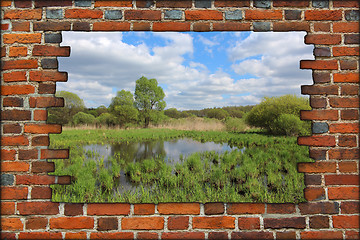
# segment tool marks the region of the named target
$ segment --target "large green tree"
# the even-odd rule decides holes
[[[138,110],[135,108],[134,103],[134,99],[133,95],[130,91],[120,90],[122,91],[118,91],[116,97],[113,98],[111,103],[109,107],[111,113],[116,117],[117,121],[117,123],[121,126],[123,126],[128,123],[133,123],[137,121],[138,119]]]
[[[56,97],[60,97],[64,98],[64,103],[65,101],[64,107],[58,108],[59,107],[54,108],[50,108],[49,111],[48,122],[51,123],[66,124],[70,123],[74,115],[79,112],[84,111],[85,107],[83,100],[76,94],[71,92],[65,91],[60,91],[56,93]]]
[[[157,113],[162,112],[166,106],[166,104],[164,100],[165,94],[162,88],[158,84],[157,79],[148,79],[144,76],[136,81],[135,96],[135,105],[140,112],[146,128],[149,126],[151,118]]]

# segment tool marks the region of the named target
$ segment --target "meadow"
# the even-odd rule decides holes
[[[54,175],[72,175],[72,185],[53,185],[52,201],[59,202],[117,202],[140,203],[178,202],[256,202],[279,203],[289,202],[296,203],[305,201],[303,194],[304,184],[303,174],[297,172],[297,163],[314,161],[308,157],[308,148],[304,146],[297,146],[296,137],[275,136],[267,135],[260,131],[250,130],[246,132],[204,131],[165,129],[65,129],[61,135],[51,135],[50,148],[61,149],[70,148],[70,157],[66,160],[54,160],[56,168]],[[181,138],[190,138],[200,142],[227,143],[240,149],[219,154],[213,151],[192,154],[183,158],[175,164],[169,164],[160,156],[136,162],[126,162],[116,153],[105,162],[103,157],[93,151],[84,151],[82,146],[92,144],[107,144],[123,142],[140,142],[152,140],[180,139]],[[132,189],[123,189],[121,180],[120,172],[125,173],[126,178],[136,187]]]

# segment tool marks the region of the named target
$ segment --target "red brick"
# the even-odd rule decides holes
[[[130,204],[124,203],[109,204],[103,203],[105,204],[100,203],[98,204],[88,204],[87,214],[90,215],[99,215],[103,216],[108,215],[128,215],[130,212]]]
[[[48,116],[47,110],[34,110],[34,114],[33,117],[35,121],[45,121],[47,120],[47,116]]]
[[[132,232],[93,232],[95,233],[91,233],[90,238],[93,239],[134,239],[134,233]]]
[[[30,30],[30,22],[12,22],[12,31],[22,31],[29,32]]]
[[[359,98],[357,97],[339,98],[341,97],[330,97],[329,99],[331,108],[332,107],[339,108],[358,108],[359,106]]]
[[[309,23],[303,22],[274,22],[273,25],[273,31],[308,31],[310,30],[310,26]]]
[[[325,228],[329,228],[329,217],[327,216],[314,216],[309,218],[309,222],[310,228],[319,229]]]
[[[29,141],[27,137],[23,136],[10,136],[8,137],[1,137],[1,142],[2,146],[27,146],[29,143]]]
[[[94,226],[94,219],[91,217],[59,217],[57,218],[51,218],[50,221],[50,228],[53,229],[92,229]]]
[[[359,157],[359,153],[358,149],[330,149],[329,152],[329,159],[343,160],[344,159],[358,159]]]
[[[27,110],[19,110],[16,109],[12,110],[6,110],[2,111],[1,118],[3,120],[18,121],[31,120],[31,112]]]
[[[358,229],[359,227],[359,216],[345,216],[340,215],[336,216],[333,216],[333,224],[334,228],[340,228],[349,229],[353,228],[354,229]]]
[[[75,31],[90,31],[90,23],[88,22],[75,22],[74,21],[72,30]]]
[[[245,19],[248,20],[281,20],[283,17],[282,10],[245,10]]]
[[[83,215],[83,204],[66,203],[65,206],[64,214],[67,216],[70,216]]]
[[[186,10],[185,13],[185,19],[188,20],[222,20],[223,18],[223,13],[219,11],[215,10]]]
[[[184,230],[188,229],[189,225],[189,217],[187,216],[176,216],[172,217],[169,217],[168,222],[168,229],[171,230]]]
[[[286,214],[295,213],[296,209],[294,204],[286,203],[277,204],[273,203],[275,204],[267,204],[267,213],[270,214]]]
[[[39,83],[38,88],[38,93],[41,94],[54,94],[56,91],[56,83]]]
[[[36,159],[38,158],[38,149],[32,149],[28,150],[19,150],[18,155],[19,160],[23,160]]]
[[[32,146],[49,146],[49,137],[47,136],[37,136],[32,138],[32,143],[31,141]]]
[[[18,60],[2,61],[2,70],[19,69],[28,69],[37,68],[38,66],[38,60],[36,59],[29,59],[25,60]]]
[[[264,218],[264,227],[265,229],[269,228],[273,229],[290,228],[304,229],[306,227],[305,218],[306,217],[294,217],[292,218]]]
[[[29,75],[30,82],[31,81],[41,82],[48,81],[59,81],[66,82],[68,78],[68,76],[67,72],[48,71],[31,71]]]
[[[198,32],[209,32],[210,30],[210,23],[196,22],[198,23],[194,23],[193,26],[193,31]]]
[[[301,119],[304,120],[338,120],[338,111],[336,110],[302,110],[300,111]]]
[[[306,35],[305,38],[305,43],[308,44],[314,44],[331,45],[336,45],[341,43],[341,35],[339,34],[313,34],[311,35]]]
[[[130,29],[130,23],[126,22],[96,22],[94,23],[93,24],[93,31],[129,31]]]
[[[17,72],[3,73],[3,80],[6,82],[10,82],[25,81],[27,80],[26,76],[26,72],[22,71],[15,71]]]
[[[316,146],[320,146],[318,147],[324,146],[322,147],[331,146],[335,146],[335,137],[333,136],[308,136],[306,137],[298,137],[298,143],[299,145]]]
[[[353,172],[357,172],[357,162],[355,161],[343,161],[338,163],[339,167],[339,171],[341,172],[345,172],[349,173]]]
[[[330,133],[359,133],[359,124],[357,123],[334,123],[332,124],[331,124],[329,129]]]
[[[164,228],[164,218],[162,217],[132,217],[128,218],[122,218],[121,223],[121,225],[122,229],[127,230],[160,230]]]
[[[27,56],[27,47],[10,47],[9,53],[9,57],[16,57]],[[16,73],[15,71],[14,73]]]
[[[40,134],[57,133],[61,133],[62,129],[62,126],[57,124],[25,124],[24,128],[24,132],[27,133]]]
[[[150,27],[150,23],[146,22],[134,22],[133,25],[133,31],[150,31],[151,25]]]
[[[224,207],[224,203],[206,203],[204,207],[205,209],[205,214],[208,215],[223,214],[225,210]]]
[[[15,202],[2,202],[0,203],[1,207],[1,214],[4,215],[11,215],[15,214]]]
[[[313,109],[316,108],[326,108],[327,104],[326,98],[322,97],[319,97],[311,95],[310,98],[310,105]]]
[[[282,0],[278,0],[273,2],[273,7],[308,7],[309,5],[309,1],[299,0],[286,1]]]
[[[5,10],[4,17],[4,19],[29,19],[40,20],[42,17],[42,9],[29,9],[25,10]]]
[[[87,233],[85,232],[66,232],[65,235],[65,239],[86,239],[87,237]]]
[[[334,22],[333,25],[333,32],[339,32],[343,33],[348,32],[359,32],[359,23],[355,22],[343,23],[345,22],[338,23]]]
[[[31,199],[51,199],[52,193],[52,189],[49,187],[38,187],[36,186],[32,188],[31,195]]]
[[[359,202],[357,201],[345,201],[347,202],[342,202],[341,205],[341,213],[344,214],[353,214],[358,213],[360,212],[359,209]]]
[[[8,24],[1,24],[1,30],[8,30],[10,25]],[[6,55],[5,53],[4,56]]]
[[[257,232],[232,232],[231,235],[231,239],[274,239],[274,236],[272,232],[268,232],[260,231],[261,232],[255,231]]]
[[[235,217],[225,216],[222,216],[218,217],[193,217],[193,228],[196,229],[234,229],[235,227]]]
[[[260,222],[259,218],[255,217],[239,217],[238,220],[238,225],[239,229],[243,230],[244,229],[249,229],[247,230],[256,229],[260,229]]]
[[[283,232],[276,232],[276,239],[296,239],[296,232],[290,231],[287,231]]]
[[[21,95],[30,94],[35,92],[35,87],[31,85],[10,85],[8,86],[2,86],[1,89],[2,95]],[[28,112],[26,111],[20,111],[22,112]],[[19,111],[21,110],[17,110]]]
[[[303,69],[308,69],[325,70],[336,70],[338,69],[338,65],[337,60],[301,60],[300,63],[300,68]]]
[[[344,59],[346,60],[340,60],[340,69],[343,70],[356,70],[357,68],[357,61],[355,60],[348,60]]]
[[[359,175],[351,175],[345,174],[347,175],[325,175],[325,185],[358,185],[359,183]]]
[[[265,204],[259,203],[229,203],[227,207],[227,214],[233,215],[242,214],[261,214],[265,213]]]
[[[4,0],[0,2],[1,5],[0,6],[3,7],[10,7],[12,3],[12,0]]]
[[[6,55],[6,47],[2,47],[0,50],[1,51],[0,54],[1,57],[5,57]]]
[[[69,150],[67,149],[41,149],[41,159],[65,159],[69,158]]]
[[[23,215],[54,215],[59,213],[59,203],[45,202],[22,202],[18,203],[17,208],[18,209],[20,214]]]
[[[305,231],[300,233],[301,239],[343,239],[342,232],[340,231]]]
[[[330,32],[330,23],[329,23],[318,22],[314,23],[314,31],[317,32]]]
[[[299,206],[300,212],[302,215],[311,214],[338,214],[339,212],[339,204],[336,202],[315,202],[311,203],[310,202],[306,203],[300,203]]]
[[[329,199],[334,200],[353,200],[351,199],[358,200],[359,198],[359,187],[329,187],[328,190],[328,195]]]
[[[118,219],[115,217],[109,217],[105,218],[99,218],[98,221],[98,225],[97,230],[100,231],[117,230],[118,228]]]
[[[54,184],[55,182],[55,176],[41,175],[17,175],[16,180],[16,184],[19,185],[45,185]]]
[[[339,83],[358,83],[359,81],[359,77],[358,73],[335,73],[333,77],[334,77],[334,82]]]
[[[102,18],[103,16],[103,12],[100,10],[81,9],[66,9],[65,12],[65,18],[76,18],[87,19],[85,18],[95,19]]]
[[[244,23],[230,22],[226,22],[224,23],[213,23],[213,31],[250,31],[250,27],[251,27],[250,23]]]
[[[29,169],[29,163],[23,162],[4,162],[2,160],[1,164],[1,168],[2,172],[27,172]]]
[[[305,12],[305,20],[313,20],[317,21],[316,20],[320,21],[325,20],[342,20],[342,11],[340,10],[308,10],[306,11]]]
[[[156,1],[156,5],[157,7],[170,8],[191,8],[192,6],[192,1],[190,0],[179,0],[175,1],[171,0],[158,0]]]
[[[23,230],[23,224],[19,218],[1,218],[1,227],[2,231],[14,231]]]
[[[125,10],[124,16],[126,20],[150,20],[154,21],[157,20],[161,20],[161,11],[156,10]]]
[[[50,107],[63,107],[64,105],[64,99],[61,97],[30,97],[29,100],[29,104],[31,108],[35,108],[35,107],[39,108]]]
[[[130,0],[111,1],[96,0],[95,3],[95,7],[132,7],[132,1]]]
[[[155,213],[155,204],[134,204],[134,214],[137,215],[151,215]]]
[[[341,147],[356,147],[357,145],[357,143],[356,136],[350,135],[351,136],[347,135],[342,135],[338,137],[338,145]]]
[[[35,239],[39,240],[42,239],[46,240],[51,239],[62,239],[62,235],[61,232],[20,232],[19,235],[19,239]]]
[[[345,239],[359,239],[359,231],[345,231]]]
[[[205,234],[202,232],[163,232],[161,236],[161,239],[205,239]]]
[[[335,85],[326,86],[322,86],[316,85],[317,86],[311,85],[304,85],[302,86],[301,87],[301,92],[302,94],[313,95],[337,95],[339,87]]]
[[[150,232],[140,232],[137,234],[137,238],[140,239],[158,239],[158,233]]]
[[[312,163],[298,163],[298,171],[302,173],[302,172],[309,173],[324,173],[331,172],[335,173],[336,171],[336,163],[334,162],[316,162]]]
[[[359,54],[359,47],[333,47],[333,56],[358,56]]]
[[[33,27],[34,31],[67,31],[71,29],[71,23],[69,22],[59,22],[51,21],[47,21],[45,22],[35,22],[33,23]]]
[[[54,163],[55,162],[39,161],[35,161],[37,162],[32,162],[32,167],[31,169],[33,173],[40,173],[53,172],[55,170]]]
[[[41,33],[30,33],[28,34],[4,34],[3,37],[3,41],[5,44],[22,43],[26,44],[29,43],[40,43],[41,41]]]
[[[59,7],[70,6],[72,5],[72,1],[70,0],[36,0],[35,2],[35,6],[36,8],[47,7],[53,7],[57,6]]]
[[[349,0],[347,1],[334,1],[333,3],[333,7],[344,7],[349,8],[353,7],[355,8],[359,8],[360,4],[357,0]]]
[[[209,232],[208,235],[208,239],[221,240],[229,239],[228,238],[228,233],[226,232]]]
[[[343,85],[341,88],[341,95],[359,95],[359,85]]]
[[[354,109],[351,109],[347,110],[342,110],[340,111],[341,115],[341,119],[344,120],[358,120],[359,118],[359,110]]]
[[[200,207],[199,203],[159,203],[157,207],[160,214],[170,215],[173,214],[178,214],[182,215],[191,214],[196,215],[200,214]]]
[[[33,56],[54,56],[69,57],[70,55],[70,47],[67,46],[63,47],[51,46],[35,45],[33,48]],[[54,74],[54,72],[49,71],[48,73],[50,74]],[[43,73],[46,74],[46,72]]]
[[[1,149],[1,160],[15,160],[15,156],[16,152],[15,150],[11,150]]]
[[[38,229],[46,229],[47,223],[48,223],[48,219],[43,217],[34,217],[26,219],[26,229],[33,229],[31,230]]]
[[[20,200],[27,199],[28,192],[28,188],[26,187],[1,187],[1,199],[4,200],[15,200],[13,199]],[[19,207],[18,208],[19,210]]]
[[[304,196],[307,201],[325,200],[323,199],[327,198],[325,196],[325,192],[324,188],[320,187],[308,187],[304,189]]]
[[[23,107],[23,98],[17,97],[3,97],[3,107]],[[18,130],[17,133],[20,133],[21,132],[21,128],[19,132]]]
[[[190,31],[190,23],[188,22],[154,22],[153,25],[153,31]]]

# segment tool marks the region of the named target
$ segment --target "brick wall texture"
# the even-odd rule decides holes
[[[197,239],[295,239],[345,239],[358,238],[359,230],[359,48],[359,1],[315,0],[270,1],[244,0],[132,0],[110,1],[86,0],[1,0],[1,96],[1,238],[32,239]],[[312,69],[314,85],[302,86],[302,93],[310,96],[312,110],[301,112],[302,119],[313,122],[313,136],[298,137],[298,144],[309,146],[310,156],[317,161],[313,163],[300,163],[297,170],[305,174],[305,196],[308,202],[299,204],[233,203],[205,203],[117,204],[76,204],[51,202],[50,184],[68,184],[70,177],[47,175],[55,168],[47,159],[68,158],[68,150],[48,150],[50,133],[61,133],[62,126],[46,124],[47,107],[62,106],[64,100],[54,97],[56,82],[67,81],[67,73],[57,71],[57,57],[70,56],[70,47],[60,47],[61,31],[285,31],[307,31],[304,42],[314,46],[314,60],[302,60],[299,65],[303,69]]]

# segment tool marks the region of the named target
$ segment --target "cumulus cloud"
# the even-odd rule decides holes
[[[229,71],[210,69],[198,59],[193,57],[195,51],[193,38],[191,34],[181,33],[142,33],[135,36],[137,40],[132,42],[125,41],[125,33],[84,33],[64,32],[62,45],[71,46],[71,58],[59,58],[60,70],[69,72],[69,82],[58,84],[58,90],[65,90],[74,92],[84,99],[87,107],[96,107],[102,104],[107,106],[117,91],[122,89],[134,91],[136,80],[142,76],[150,78],[156,78],[164,88],[168,107],[175,107],[179,109],[199,109],[207,107],[218,107],[230,105],[241,105],[258,104],[263,96],[271,96],[289,93],[300,93],[300,84],[309,84],[311,79],[310,71],[299,70],[299,59],[310,59],[312,48],[304,45],[303,40],[304,33],[251,33],[245,40],[243,34],[225,33],[207,40],[203,35],[196,36],[206,50],[220,47],[218,39],[221,39],[221,48],[228,47],[224,52],[228,57]],[[149,39],[153,41],[150,45]]]

